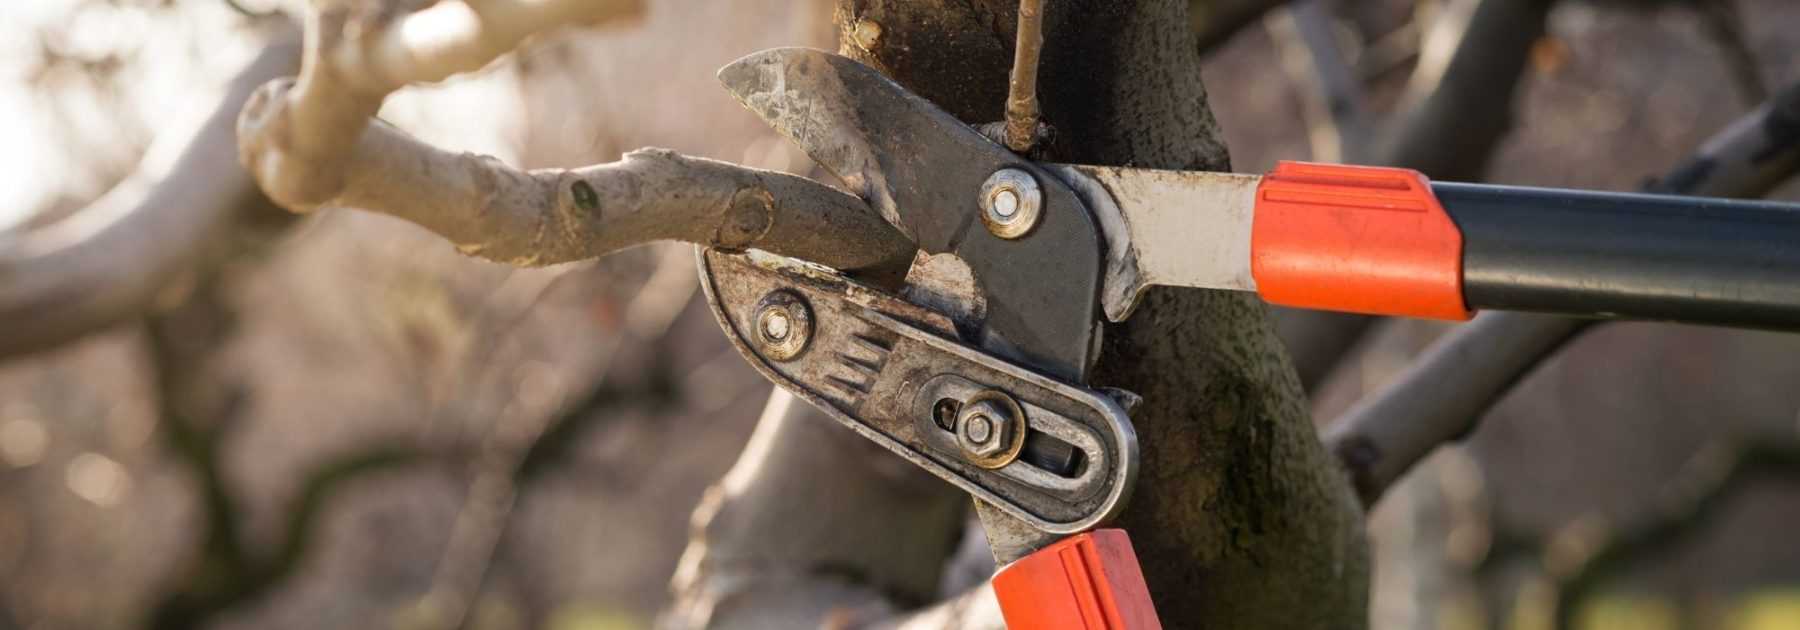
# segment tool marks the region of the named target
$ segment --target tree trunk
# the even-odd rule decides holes
[[[1118,524],[1129,531],[1164,623],[1167,627],[1360,627],[1366,625],[1367,562],[1361,515],[1349,486],[1314,435],[1297,378],[1269,324],[1267,307],[1247,294],[1157,288],[1129,322],[1108,327],[1094,384],[1123,387],[1146,398],[1133,417],[1139,434],[1143,467],[1132,503]],[[1228,170],[1229,156],[1207,102],[1185,0],[1060,0],[1048,3],[1040,91],[1044,120],[1057,131],[1045,157],[1060,161],[1181,169]],[[874,66],[969,123],[1001,120],[1016,16],[1014,3],[1003,0],[839,0],[836,18],[844,52]]]

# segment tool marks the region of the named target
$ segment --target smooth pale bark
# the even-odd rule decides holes
[[[1145,396],[1134,417],[1143,451],[1143,470],[1132,504],[1119,522],[1131,535],[1166,627],[1358,627],[1366,624],[1367,563],[1360,510],[1348,485],[1314,435],[1299,385],[1268,320],[1267,308],[1250,295],[1158,288],[1130,321],[1109,328],[1094,383],[1125,388]],[[1226,170],[1230,160],[1206,101],[1186,1],[1063,1],[1047,6],[1040,92],[1043,120],[1056,130],[1047,157],[1063,161],[1164,168]],[[1000,120],[1010,66],[1014,3],[1001,1],[897,0],[840,0],[837,17],[845,50],[972,124]],[[878,24],[881,37],[870,45],[854,36]]]

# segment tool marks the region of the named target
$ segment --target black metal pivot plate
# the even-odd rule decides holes
[[[1083,382],[1092,354],[1103,249],[1095,222],[1070,188],[1042,169],[989,140],[960,121],[867,66],[844,57],[812,49],[784,48],[754,53],[721,69],[719,78],[738,100],[798,145],[930,253],[953,253],[970,266],[988,305],[982,348],[1072,382]],[[982,221],[978,197],[984,180],[1003,167],[1030,172],[1043,193],[1043,214],[1034,228],[1022,238],[1008,240],[990,234]]]
[[[1464,295],[1470,308],[1534,311],[1593,317],[1664,320],[1713,325],[1800,330],[1800,205],[1625,193],[1607,193],[1466,184],[1433,183],[1433,190],[1464,235]]]
[[[764,376],[874,442],[1041,531],[1066,534],[1086,530],[1116,515],[1128,496],[1136,470],[1136,437],[1124,410],[1109,397],[1022,369],[950,340],[952,326],[947,318],[814,265],[761,253],[733,254],[703,251],[699,263],[708,303],[733,345]],[[983,468],[959,450],[953,430],[943,426],[942,404],[957,404],[1000,393],[1022,408],[1029,441],[1061,443],[1080,454],[1071,466],[1020,457],[994,469]]]

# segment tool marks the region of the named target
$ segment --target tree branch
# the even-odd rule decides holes
[[[1426,31],[1421,56],[1399,113],[1382,123],[1357,123],[1344,112],[1330,110],[1339,125],[1367,124],[1376,128],[1359,136],[1338,132],[1340,155],[1346,162],[1412,168],[1441,179],[1479,180],[1490,156],[1511,126],[1514,95],[1533,44],[1544,31],[1551,0],[1453,0]],[[1364,334],[1374,319],[1366,316],[1297,309],[1278,309],[1277,319],[1285,343],[1308,390],[1320,383]],[[1305,40],[1310,60],[1327,94],[1317,106],[1340,107],[1328,94],[1356,85],[1353,74],[1349,79],[1326,76],[1338,74],[1335,48],[1315,34]],[[1294,7],[1302,12],[1310,2]]]
[[[484,65],[531,34],[568,21],[594,22],[631,15],[639,9],[637,0],[483,0],[437,4],[402,18],[327,8],[310,16],[305,64],[298,79],[270,82],[244,108],[239,123],[240,153],[269,196],[288,209],[305,213],[324,206],[350,206],[403,218],[444,236],[465,253],[524,267],[587,259],[654,240],[674,239],[733,251],[754,247],[847,270],[903,268],[911,260],[914,247],[855,197],[807,179],[655,150],[637,151],[616,163],[569,170],[520,171],[487,157],[439,150],[371,118],[387,94],[411,82],[431,82]]]
[[[1350,162],[1414,168],[1436,178],[1462,180],[1479,179],[1498,142],[1512,126],[1513,99],[1533,46],[1545,31],[1552,0],[1457,0],[1449,3],[1439,20],[1425,34],[1419,62],[1402,102],[1404,112],[1380,136],[1389,141],[1352,148],[1348,155]]]
[[[235,115],[258,85],[297,67],[302,47],[291,38],[271,44],[233,79],[213,113],[198,125],[159,134],[135,173],[86,208],[48,227],[23,233],[0,234],[0,330],[0,359],[46,350],[139,315],[171,278],[191,267],[210,251],[206,244],[219,236],[242,209],[262,206],[256,185],[237,163],[233,139]]]
[[[1372,506],[1386,487],[1437,446],[1467,434],[1495,401],[1585,327],[1584,321],[1533,314],[1496,312],[1483,314],[1435,342],[1403,374],[1332,422],[1323,438],[1351,475],[1365,506]],[[1742,198],[1760,197],[1800,170],[1800,83],[1783,91],[1777,99],[1728,126],[1663,179],[1648,186],[1651,191]]]
[[[1038,136],[1039,110],[1037,95],[1037,81],[1039,58],[1043,45],[1042,21],[1044,0],[1020,0],[1014,49],[1014,58],[1005,110],[1004,143],[1015,152],[1025,153],[1031,150]]]
[[[854,627],[891,618],[901,610],[936,598],[938,578],[965,524],[966,495],[839,425],[817,409],[776,388],[743,453],[723,479],[708,491],[694,514],[690,543],[671,582],[675,600],[661,622],[671,628]]]
[[[1521,313],[1484,313],[1434,343],[1381,391],[1365,398],[1327,427],[1323,439],[1349,472],[1364,506],[1373,506],[1386,487],[1439,445],[1466,436],[1486,410],[1523,377],[1587,325],[1581,320]]]

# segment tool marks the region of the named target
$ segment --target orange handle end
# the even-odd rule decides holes
[[[1323,310],[1464,321],[1472,317],[1462,294],[1462,235],[1431,190],[1429,180],[1418,170],[1281,162],[1259,185],[1252,231],[1252,272],[1261,296],[1270,303]]]
[[[1120,529],[1102,529],[1071,536],[1002,568],[992,581],[1007,627],[1013,630],[1162,630],[1127,534]]]

